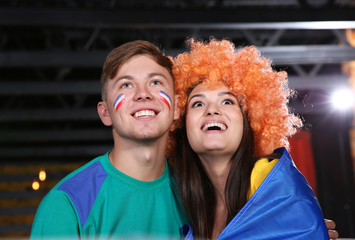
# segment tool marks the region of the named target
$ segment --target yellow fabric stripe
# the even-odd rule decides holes
[[[251,197],[255,192],[270,172],[274,166],[275,166],[279,159],[274,159],[270,162],[268,158],[262,158],[256,162],[252,171],[250,179],[250,189],[248,199],[252,198]]]

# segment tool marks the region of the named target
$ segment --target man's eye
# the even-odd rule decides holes
[[[231,99],[227,99],[223,101],[222,104],[223,105],[234,105],[234,101],[230,100]]]
[[[161,85],[161,82],[157,80],[153,80],[155,81],[152,81],[151,85],[154,85],[152,86],[157,85]]]
[[[192,104],[192,108],[199,107],[201,107],[205,105],[201,102],[196,102]]]
[[[121,88],[130,88],[133,86],[129,83],[125,83],[121,85]]]

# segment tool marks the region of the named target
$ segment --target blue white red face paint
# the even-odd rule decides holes
[[[169,107],[169,111],[170,110],[172,102],[171,99],[168,94],[163,91],[160,91],[160,99]]]
[[[125,102],[125,95],[123,94],[119,94],[116,99],[114,103],[114,106],[113,106],[116,112],[117,112],[118,108]]]

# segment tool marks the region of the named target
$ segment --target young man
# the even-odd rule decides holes
[[[134,41],[122,45],[111,52],[104,63],[101,79],[102,95],[102,101],[98,103],[97,109],[102,122],[107,126],[112,126],[114,145],[113,149],[107,153],[96,158],[87,164],[70,174],[57,184],[46,196],[42,201],[37,211],[32,227],[31,238],[67,237],[74,238],[150,238],[178,239],[180,235],[180,229],[187,220],[186,216],[181,206],[173,180],[170,174],[165,155],[169,129],[174,119],[178,118],[179,114],[176,105],[174,84],[171,61],[160,52],[153,44],[143,41]]]

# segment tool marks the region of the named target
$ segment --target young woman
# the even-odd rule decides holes
[[[273,71],[269,61],[261,57],[259,51],[252,47],[243,48],[237,51],[232,43],[226,40],[218,41],[213,39],[208,43],[190,41],[191,47],[190,53],[183,53],[175,58],[173,70],[177,94],[181,96],[179,102],[181,117],[172,128],[169,146],[169,157],[174,163],[176,179],[182,201],[191,223],[193,229],[188,229],[186,239],[192,238],[245,239],[249,238],[258,239],[329,239],[320,207],[311,189],[304,178],[292,164],[292,160],[285,148],[289,147],[287,137],[292,136],[303,124],[298,117],[290,113],[287,107],[288,98],[293,94],[287,86],[287,73]]]

